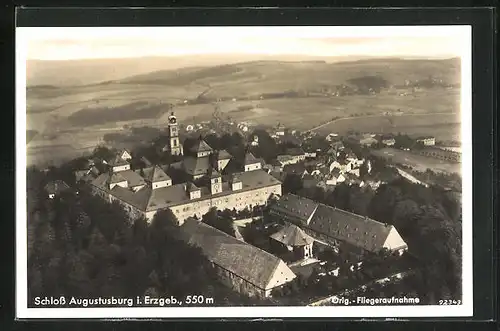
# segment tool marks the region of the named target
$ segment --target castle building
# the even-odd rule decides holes
[[[294,273],[283,260],[267,252],[229,235],[202,222],[189,218],[181,227],[181,238],[193,246],[199,247],[214,267],[219,279],[222,283],[240,293],[251,297],[262,298],[270,297],[274,289],[282,287],[296,278]]]
[[[173,112],[172,112],[168,119],[168,137],[167,152],[168,152],[172,155],[183,155],[183,147],[181,143],[180,144],[179,136],[177,119]]]
[[[383,249],[402,254],[408,249],[407,245],[393,225],[382,223],[369,218],[316,202],[312,200],[291,194],[287,194],[279,199],[279,200],[271,209],[271,214],[288,224],[292,224],[297,226],[317,241],[324,243],[333,247],[346,247],[361,254],[368,252],[375,253]]]
[[[229,209],[241,210],[259,205],[266,205],[271,196],[282,196],[281,182],[262,169],[261,161],[248,152],[246,156],[242,171],[222,176],[220,171],[227,165],[231,157],[226,151],[214,151],[202,138],[189,150],[190,154],[174,166],[183,171],[189,176],[189,182],[173,184],[171,178],[158,165],[135,171],[130,169],[130,164],[119,156],[109,163],[109,171],[101,174],[91,182],[93,193],[111,202],[118,201],[132,218],[145,217],[150,222],[158,210],[170,208],[181,224],[190,216],[199,219],[213,207],[220,210]]]

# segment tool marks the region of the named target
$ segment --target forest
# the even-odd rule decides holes
[[[214,298],[214,303],[221,306],[258,305],[264,303],[243,296],[225,287],[217,281],[211,265],[199,249],[189,245],[180,239],[175,216],[168,210],[159,212],[149,225],[144,218],[132,222],[118,203],[110,204],[97,197],[93,196],[83,187],[78,190],[78,194],[67,193],[53,199],[48,199],[44,194],[42,188],[47,179],[46,174],[34,168],[29,168],[28,173],[28,299],[30,308],[34,306],[34,298],[47,296],[104,297],[115,297],[128,298],[146,295],[153,297],[164,296],[182,298],[188,295],[201,295]]]

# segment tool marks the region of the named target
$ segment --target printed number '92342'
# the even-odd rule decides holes
[[[438,304],[441,305],[460,305],[462,304],[461,300],[439,300]]]

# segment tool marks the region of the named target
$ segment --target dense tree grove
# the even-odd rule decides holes
[[[418,293],[425,302],[432,303],[444,298],[461,299],[462,232],[461,201],[440,187],[431,187],[427,188],[421,185],[414,184],[402,179],[398,179],[390,183],[382,185],[375,191],[367,187],[363,188],[341,184],[336,187],[334,191],[322,195],[317,189],[311,190],[300,190],[299,194],[336,207],[362,215],[370,217],[376,220],[394,225],[409,247],[409,253],[418,258],[420,267],[412,276],[410,280],[401,284],[419,283],[412,291],[418,289]]]
[[[98,297],[133,297],[153,294],[180,297],[198,294],[214,298],[216,304],[224,305],[257,304],[219,284],[215,277],[213,268],[200,249],[190,246],[181,240],[176,218],[169,210],[159,212],[149,225],[145,219],[131,221],[121,206],[115,202],[111,204],[82,190],[76,195],[70,192],[49,200],[41,190],[46,181],[45,174],[34,168],[29,168],[28,173],[28,300],[31,306],[35,297],[53,296]]]

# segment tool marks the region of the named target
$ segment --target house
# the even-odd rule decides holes
[[[250,145],[256,147],[254,146],[259,146],[259,137],[256,135],[254,135],[252,141],[251,140]]]
[[[132,155],[131,155],[130,151],[126,150],[128,149],[124,149],[119,152],[119,156],[124,160],[128,161],[128,160],[132,159]]]
[[[220,281],[227,286],[240,293],[250,297],[265,298],[270,297],[273,290],[283,286],[297,277],[288,266],[279,258],[267,252],[229,235],[206,224],[191,218],[186,220],[181,227],[182,239],[192,245],[200,248],[202,252],[213,265]]]
[[[278,155],[276,159],[280,166],[282,167],[289,164],[294,164],[299,162],[299,159],[290,155]]]
[[[284,172],[288,175],[298,175],[301,177],[308,173],[304,164],[302,163],[297,163],[293,164],[289,164],[284,166],[283,168],[283,172]]]
[[[327,185],[334,186],[343,182],[345,182],[346,178],[345,174],[342,173],[339,169],[335,168],[336,169],[333,169],[331,173],[326,177],[326,181],[325,181]]]
[[[292,224],[288,224],[277,232],[271,235],[270,238],[286,247],[288,251],[293,252],[295,256],[296,260],[305,259],[312,257],[312,248],[314,241],[312,237],[308,235],[302,230],[297,226]]]
[[[426,136],[422,137],[418,137],[416,140],[417,143],[421,143],[425,146],[434,146],[435,144],[435,137],[429,136]]]
[[[305,160],[306,154],[302,148],[287,148],[286,150],[286,154],[296,158],[299,162]]]
[[[370,147],[378,143],[377,139],[373,138],[375,137],[367,136],[369,137],[363,137],[360,139],[359,140],[359,144],[366,147]]]
[[[312,200],[291,194],[288,194],[281,197],[271,208],[270,214],[280,220],[291,224],[295,224],[316,240],[334,247],[341,247],[360,254],[361,255],[366,252],[375,253],[383,249],[401,254],[409,248],[397,231],[394,226],[376,221],[367,217],[348,212],[337,208],[318,203]]]
[[[395,140],[393,136],[389,135],[382,135],[380,140],[382,144],[384,144],[386,146],[394,146],[395,144]]]
[[[44,189],[49,199],[53,199],[57,196],[64,192],[66,192],[70,190],[70,188],[64,181],[60,180],[56,180],[48,183],[44,186]]]
[[[257,158],[250,152],[246,153],[244,161],[244,167],[245,171],[258,170],[262,168],[262,164],[263,162],[261,159]]]

